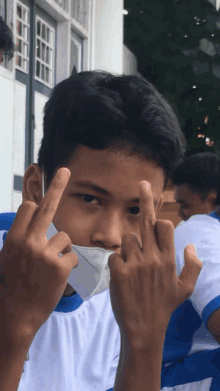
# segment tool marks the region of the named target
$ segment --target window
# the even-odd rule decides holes
[[[77,42],[76,41],[72,36],[71,38],[71,65],[70,63],[71,68],[70,73],[73,74],[80,72],[81,72],[81,45]]]
[[[71,0],[72,4],[71,15],[73,19],[74,19],[82,26],[86,29],[88,30],[88,1],[90,0]]]
[[[30,26],[29,13],[29,9],[21,3],[17,1],[16,16],[16,43],[17,47],[16,62],[16,67],[26,73],[28,73],[29,57],[29,30]]]
[[[5,18],[5,7],[6,3],[5,5],[5,0],[0,0],[0,14],[3,18],[4,20]]]
[[[53,87],[54,83],[54,61],[55,51],[54,47],[55,37],[55,30],[50,26],[43,20],[37,16],[36,21],[36,59],[35,74],[35,78],[49,87]]]
[[[57,4],[67,12],[69,12],[69,6],[68,8],[69,2],[69,0],[54,0]]]
[[[5,0],[0,0],[0,15],[5,21]],[[0,64],[0,66],[4,67],[5,65],[5,57],[2,52],[2,60],[3,60]]]

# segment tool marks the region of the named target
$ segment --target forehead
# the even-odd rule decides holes
[[[69,183],[70,185],[79,180],[84,181],[88,180],[92,181],[108,190],[109,192],[113,191],[115,195],[119,196],[123,194],[138,194],[139,188],[139,182],[143,180],[150,181],[153,193],[157,199],[163,190],[165,178],[163,170],[154,163],[138,156],[130,156],[124,152],[111,152],[108,150],[95,150],[82,146],[80,146],[74,155],[68,166],[72,174]]]
[[[182,184],[175,187],[175,195],[176,201],[180,202],[184,202],[191,203],[198,200],[199,196],[200,195],[194,192],[193,192],[187,184]]]

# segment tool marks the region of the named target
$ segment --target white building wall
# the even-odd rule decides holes
[[[12,201],[13,179],[13,174],[12,176],[13,168],[13,119],[14,97],[14,88],[13,75],[8,70],[4,69],[0,69],[0,182],[1,186],[0,197],[0,212],[8,212],[12,210]]]
[[[95,69],[105,70],[110,72],[119,74],[123,72],[123,0],[96,0],[95,5],[95,19],[94,23],[95,27],[95,38],[94,46],[95,54]]]
[[[123,45],[123,73],[126,75],[139,75],[137,68],[138,64],[137,63],[137,59],[135,55],[126,47],[128,46]]]
[[[63,10],[51,0],[36,0],[36,3],[49,15],[54,18],[57,24],[57,48],[56,71],[56,82],[58,83],[66,78],[70,75],[69,71],[71,67],[70,50],[70,43],[71,31],[75,31],[83,41],[83,70],[94,70],[94,69],[105,70],[117,74],[137,74],[137,61],[135,57],[123,44],[123,0],[89,0],[89,15],[88,32],[76,21],[71,18],[71,11],[67,12]],[[14,174],[24,176],[25,146],[25,115],[26,105],[25,101],[26,93],[26,87],[15,80],[15,57],[12,61],[13,65],[13,71],[11,72],[0,65],[0,182],[4,186],[4,190],[0,194],[0,213],[10,211],[17,211],[22,201],[22,193],[14,190]],[[37,156],[43,132],[43,109],[48,97],[35,91],[35,123],[34,146],[34,163],[37,163]],[[15,12],[14,14],[14,29],[15,27]]]
[[[15,81],[14,86],[14,110],[13,115],[14,119],[13,144],[13,175],[24,176],[25,160],[25,120],[26,116],[25,112],[26,108],[26,86],[18,81]],[[12,196],[12,211],[15,213],[22,202],[22,197],[21,192],[13,191]]]
[[[37,163],[38,154],[41,143],[41,141],[43,134],[43,113],[44,107],[48,99],[47,97],[37,92],[35,92],[35,125],[34,144],[34,163]]]

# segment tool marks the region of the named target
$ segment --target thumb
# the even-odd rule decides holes
[[[190,244],[184,248],[184,257],[185,263],[181,273],[179,277],[180,283],[180,289],[183,291],[179,294],[183,296],[181,297],[187,296],[186,299],[191,296],[195,287],[198,278],[202,268],[203,264],[198,258],[196,254],[196,248],[194,244]]]

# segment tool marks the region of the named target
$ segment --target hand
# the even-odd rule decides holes
[[[115,254],[110,255],[108,262],[111,276],[110,285],[110,294],[113,311],[123,337],[130,347],[144,349],[151,343],[155,343],[156,338],[163,340],[171,316],[174,310],[192,294],[197,280],[203,264],[198,259],[195,254],[195,249],[192,244],[188,245],[184,250],[185,264],[179,278],[176,273],[174,241],[174,228],[172,222],[163,220],[156,220],[153,202],[153,197],[149,182],[142,181],[140,184],[140,229],[142,244],[142,248],[135,234],[128,234],[123,237],[121,255]]]
[[[52,221],[63,193],[70,177],[70,170],[63,168],[58,171],[51,184],[44,198],[39,206],[33,202],[24,200],[18,211],[12,226],[8,234],[4,245],[0,253],[0,268],[1,280],[5,278],[5,283],[0,283],[0,311],[1,325],[6,328],[10,340],[15,340],[19,337],[23,337],[24,331],[32,336],[47,319],[60,300],[67,284],[68,277],[72,269],[78,265],[78,260],[76,255],[71,252],[71,241],[68,235],[64,232],[60,232],[48,241],[45,236],[49,226]],[[59,258],[60,253],[65,254]]]

